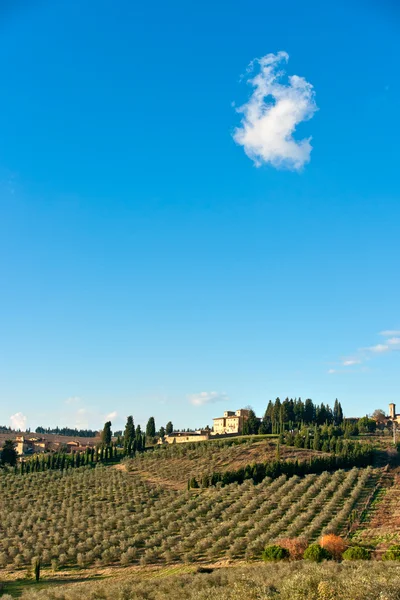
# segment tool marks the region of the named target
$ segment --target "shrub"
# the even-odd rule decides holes
[[[263,560],[268,561],[276,561],[283,560],[289,557],[290,553],[287,549],[279,545],[270,545],[265,548],[262,554]]]
[[[344,541],[341,537],[334,534],[326,534],[321,537],[320,542],[321,547],[327,550],[332,556],[336,560],[341,560],[343,553],[346,549],[346,545]]]
[[[382,559],[383,560],[399,561],[400,559],[400,545],[393,545],[383,554]]]
[[[315,562],[321,562],[331,558],[330,552],[318,544],[312,544],[304,551],[304,559],[309,560]]]
[[[358,546],[352,546],[354,547],[349,547],[343,554],[343,559],[346,560],[368,560],[372,557],[371,556],[370,552],[365,548]]]
[[[291,560],[302,560],[303,556],[308,544],[306,538],[284,538],[278,540],[278,545],[285,549],[289,552]]]

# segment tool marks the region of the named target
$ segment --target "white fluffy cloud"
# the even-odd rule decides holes
[[[302,122],[311,119],[317,109],[314,96],[313,86],[302,77],[295,75],[289,76],[286,84],[281,82],[285,71],[278,70],[282,63],[286,63],[289,58],[287,53],[282,51],[275,54],[269,54],[250,63],[248,73],[253,72],[255,68],[259,66],[259,72],[253,78],[249,78],[248,82],[254,89],[247,103],[236,110],[243,115],[240,126],[235,129],[233,136],[235,141],[244,148],[245,152],[254,162],[257,167],[268,163],[277,168],[300,169],[309,161],[312,148],[310,143],[311,137],[297,140],[293,136],[297,125]]]
[[[201,406],[218,402],[223,401],[228,402],[229,399],[226,393],[221,393],[214,391],[209,392],[202,392],[194,394],[188,396],[190,402],[195,406]]]
[[[10,418],[10,425],[13,430],[18,430],[25,431],[26,429],[27,417],[20,412],[11,415]]]

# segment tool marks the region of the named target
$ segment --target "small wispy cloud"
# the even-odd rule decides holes
[[[317,109],[313,86],[302,77],[296,75],[288,76],[288,83],[281,83],[285,73],[281,70],[282,63],[287,63],[290,57],[286,52],[282,51],[275,54],[269,54],[252,61],[247,70],[248,74],[259,68],[259,72],[252,78],[248,78],[248,82],[254,89],[247,103],[238,108],[237,112],[243,114],[241,125],[235,129],[233,137],[237,144],[243,146],[245,152],[254,162],[257,167],[266,164],[270,164],[276,168],[286,168],[299,171],[309,161],[312,148],[310,142],[312,137],[296,140],[293,136],[297,125],[312,118]]]
[[[72,396],[70,397],[69,397],[63,402],[67,405],[75,405],[80,403],[81,402],[81,398],[78,396]]]
[[[380,331],[380,335],[385,337],[400,336],[400,330],[385,330],[381,332]]]
[[[225,401],[223,402],[228,402],[229,399],[226,393],[221,393],[214,391],[209,392],[202,392],[189,395],[188,398],[191,404],[195,406],[201,406],[215,403]]]
[[[11,429],[25,431],[26,429],[27,418],[22,412],[18,412],[10,416],[10,423]]]
[[[389,349],[389,345],[387,344],[377,344],[366,348],[365,350],[374,353],[383,353],[388,351]]]
[[[345,366],[349,366],[356,365],[361,363],[361,360],[353,358],[349,359],[344,359],[342,363],[344,367]]]
[[[105,421],[112,421],[112,420],[117,418],[118,414],[117,411],[113,411],[109,413],[105,416]]]
[[[347,369],[352,366],[361,365],[367,361],[371,360],[375,356],[382,355],[396,351],[400,351],[400,330],[384,330],[386,331],[381,331],[379,335],[386,338],[384,341],[367,347],[359,348],[352,356],[341,359],[339,364]],[[328,370],[328,373],[333,373],[340,372],[340,370],[332,368]],[[361,368],[360,371],[365,371],[365,368]]]

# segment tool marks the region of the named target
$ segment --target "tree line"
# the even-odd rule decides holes
[[[249,418],[244,422],[243,431],[244,434],[278,434],[286,430],[300,427],[304,425],[341,425],[343,422],[343,411],[340,403],[336,398],[333,409],[327,404],[322,403],[319,405],[314,403],[311,399],[306,399],[304,403],[300,398],[291,399],[287,398],[282,402],[279,397],[274,402],[270,400],[263,416],[261,420],[256,416],[253,410],[249,410]]]
[[[53,434],[62,436],[75,437],[83,437],[92,438],[97,437],[99,432],[94,430],[88,429],[81,429],[64,427],[60,428],[58,426],[54,428],[46,428],[39,426],[35,429],[35,433],[40,434]]]

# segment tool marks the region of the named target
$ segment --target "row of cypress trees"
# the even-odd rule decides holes
[[[87,448],[85,452],[77,452],[69,454],[64,452],[49,453],[41,455],[37,454],[33,457],[20,462],[14,466],[14,472],[20,474],[45,471],[54,469],[61,470],[72,468],[76,468],[87,465],[94,465],[98,463],[105,463],[120,459],[116,445],[113,444],[108,446],[95,447]]]
[[[313,456],[308,460],[301,461],[297,460],[293,461],[288,461],[277,459],[269,462],[249,464],[244,467],[237,470],[223,472],[214,472],[210,475],[206,474],[202,476],[200,483],[193,476],[188,483],[188,488],[194,488],[205,487],[215,486],[219,482],[223,485],[227,485],[231,483],[243,483],[245,480],[252,479],[255,484],[260,483],[266,476],[274,480],[284,474],[288,476],[296,475],[301,476],[308,474],[317,474],[327,471],[333,471],[339,469],[355,467],[365,467],[372,464],[374,457],[373,446],[356,443],[341,453],[328,456]]]

